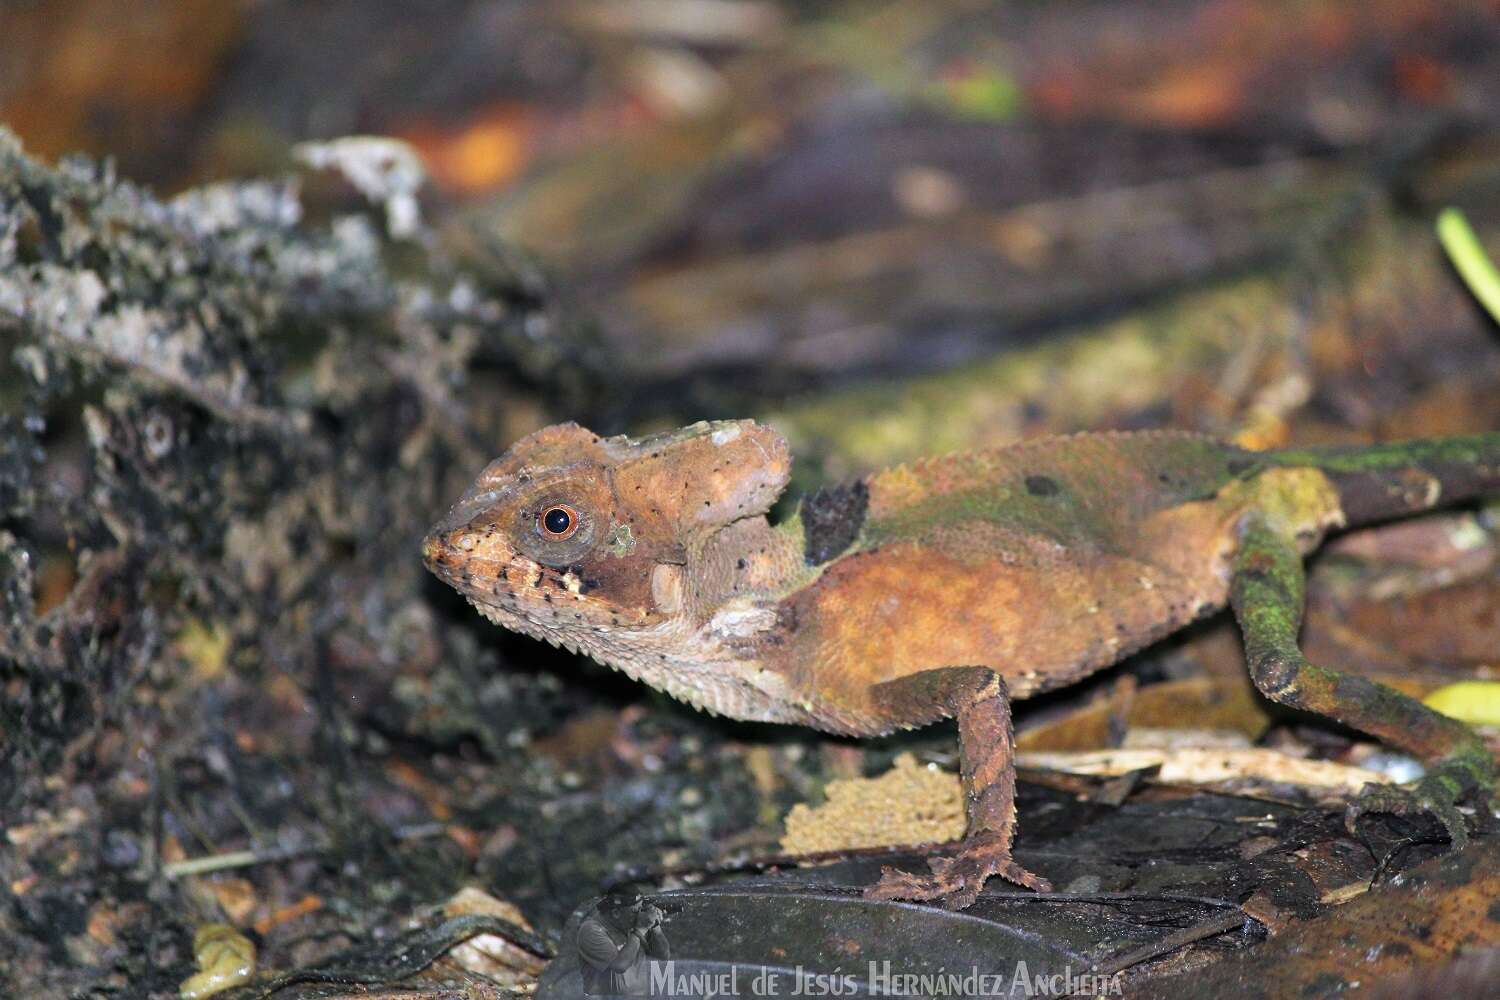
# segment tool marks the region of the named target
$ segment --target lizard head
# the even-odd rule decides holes
[[[489,465],[423,541],[426,565],[495,623],[606,659],[628,633],[648,630],[670,621],[684,609],[681,568],[720,528],[767,511],[785,486],[790,469],[787,444],[776,432],[747,420],[699,423],[677,431],[640,438],[602,438],[573,423],[546,428],[522,439]]]

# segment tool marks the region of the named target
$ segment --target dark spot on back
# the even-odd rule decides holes
[[[856,539],[863,524],[868,509],[868,488],[862,480],[820,489],[804,498],[801,505],[801,514],[804,530],[804,555],[808,565],[817,565],[828,561],[847,549]]]
[[[1060,486],[1054,479],[1043,475],[1030,475],[1025,478],[1025,487],[1032,496],[1046,497],[1053,496],[1060,492]]]
[[[1227,461],[1227,470],[1231,476],[1238,476],[1242,475],[1250,469],[1254,464],[1253,460],[1246,458],[1234,458]]]

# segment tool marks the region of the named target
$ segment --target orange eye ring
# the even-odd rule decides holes
[[[537,516],[537,531],[544,538],[554,541],[561,541],[572,537],[579,529],[582,519],[576,509],[565,503],[553,503],[542,509]]]

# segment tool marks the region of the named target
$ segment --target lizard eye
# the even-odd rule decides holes
[[[564,540],[570,538],[578,529],[580,519],[576,510],[567,504],[556,503],[547,507],[538,514],[537,521],[538,529],[543,537],[553,540]]]
[[[516,506],[513,538],[519,549],[528,557],[548,566],[567,566],[585,558],[599,541],[601,523],[609,525],[612,509],[588,490],[572,488],[572,484],[554,484],[543,491],[524,499]]]

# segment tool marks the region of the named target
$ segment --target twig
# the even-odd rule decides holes
[[[248,849],[196,857],[168,863],[162,866],[162,874],[170,879],[174,879],[250,866],[263,863],[277,862],[320,853],[332,849],[332,842],[324,840],[298,846],[260,849]],[[435,822],[427,822],[400,827],[391,836],[398,842],[422,839],[446,833],[447,825]]]
[[[1242,911],[1235,909],[1180,930],[1161,939],[1132,950],[1096,966],[1095,971],[1108,976],[1187,945],[1243,926],[1248,918]]]
[[[281,861],[317,853],[327,849],[328,843],[320,843],[295,847],[241,850],[186,859],[163,865],[162,872],[168,879],[174,879],[250,866],[263,863]]]
[[[609,878],[604,887],[606,893],[623,884],[641,881],[658,881],[669,878],[701,877],[844,861],[883,858],[930,853],[957,847],[961,841],[950,841],[907,845],[887,845],[792,854],[784,853],[730,857],[715,861],[670,866],[654,865],[629,867],[617,872]]]
[[[1456,208],[1448,207],[1440,212],[1436,225],[1439,240],[1459,274],[1473,295],[1496,321],[1500,323],[1500,273],[1488,256],[1473,229],[1462,212]]]

